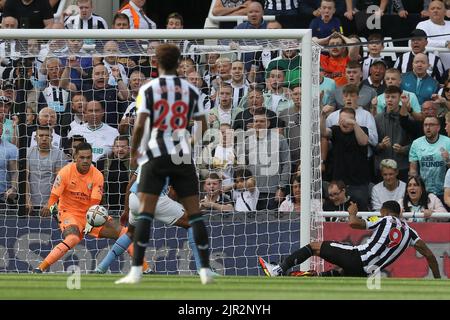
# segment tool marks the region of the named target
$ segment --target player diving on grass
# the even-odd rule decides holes
[[[210,268],[209,259],[209,243],[208,234],[199,205],[199,183],[192,157],[192,151],[189,143],[187,127],[191,119],[201,121],[201,128],[198,132],[203,135],[207,127],[204,106],[199,102],[200,96],[198,89],[185,80],[177,77],[177,68],[180,57],[180,51],[178,47],[172,44],[161,44],[156,49],[156,58],[158,65],[158,72],[160,76],[141,87],[136,101],[137,113],[137,118],[134,129],[131,150],[131,162],[133,166],[138,161],[141,168],[138,178],[138,190],[140,203],[139,215],[133,240],[135,254],[130,271],[127,276],[116,281],[117,284],[132,284],[140,282],[142,275],[142,264],[146,248],[149,244],[150,228],[156,212],[156,206],[161,192],[169,177],[169,182],[177,194],[189,218],[189,224],[192,228],[201,266],[199,273],[201,284],[207,284],[213,282],[213,273]]]
[[[358,209],[356,204],[352,202],[348,209],[350,227],[354,229],[366,229],[373,230],[373,233],[366,243],[357,246],[353,246],[332,241],[313,242],[294,252],[280,264],[272,264],[259,257],[258,261],[264,272],[269,277],[286,275],[289,269],[302,263],[312,256],[317,256],[343,269],[341,270],[334,269],[318,274],[314,271],[295,271],[290,274],[296,276],[334,276],[365,277],[375,274],[394,262],[409,246],[413,246],[421,255],[425,257],[435,279],[441,277],[435,256],[425,243],[418,235],[416,231],[400,218],[401,209],[399,204],[395,201],[385,201],[380,209],[381,217],[375,221],[360,219],[357,215]]]
[[[139,201],[137,193],[138,185],[136,179],[139,172],[139,167],[129,181],[125,198],[125,209],[122,214],[120,220],[122,225],[128,224],[128,231],[122,235],[115,243],[109,251],[105,258],[98,264],[95,270],[96,273],[105,273],[108,269],[111,263],[124,253],[132,241],[139,212]],[[168,225],[175,225],[187,229],[189,245],[193,253],[197,271],[201,268],[199,257],[193,236],[192,229],[189,224],[187,215],[182,205],[175,201],[175,197],[173,189],[165,185],[158,200],[155,211],[154,218]]]
[[[83,142],[75,147],[74,154],[74,162],[67,165],[60,170],[55,180],[47,206],[41,209],[41,216],[45,217],[56,214],[57,220],[63,236],[64,240],[54,247],[44,260],[33,271],[40,274],[61,258],[71,249],[75,247],[83,238],[84,233],[96,238],[104,238],[117,239],[122,235],[126,233],[127,228],[122,227],[110,217],[101,227],[93,227],[87,224],[86,213],[91,206],[100,204],[103,194],[104,177],[100,171],[92,165],[92,148],[90,144]],[[131,245],[127,250],[133,256],[133,248]],[[145,271],[148,267],[146,261],[143,266]],[[58,204],[57,215],[56,212],[56,204]]]

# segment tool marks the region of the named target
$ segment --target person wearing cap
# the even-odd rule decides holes
[[[370,66],[376,61],[381,60],[385,61],[381,54],[385,47],[383,42],[384,38],[382,34],[378,33],[374,33],[370,35],[369,34],[367,47],[368,51],[368,56],[363,59],[362,64],[362,76],[364,80],[368,78],[370,74]],[[388,63],[385,64],[388,66]]]
[[[386,88],[386,86],[384,82],[384,78],[387,67],[387,64],[382,60],[374,60],[371,65],[369,69],[369,77],[362,82],[362,85],[365,85],[370,87],[374,89],[378,95],[382,94]]]
[[[398,201],[402,199],[404,195],[406,187],[406,183],[398,179],[399,172],[396,161],[392,159],[385,159],[380,162],[379,167],[383,180],[377,184],[372,188],[371,197],[371,204],[372,210],[377,211],[381,210],[382,203],[391,200]]]
[[[406,180],[409,167],[408,153],[412,141],[406,130],[401,127],[400,122],[400,102],[408,105],[408,97],[401,92],[400,88],[393,86],[389,86],[385,91],[386,108],[385,112],[375,115],[375,121],[378,134],[378,143],[375,149],[375,173],[376,177],[380,178],[380,173],[377,169],[382,161],[385,159],[392,159],[396,161],[396,165],[400,173],[400,179]]]
[[[411,52],[406,52],[398,57],[395,63],[394,68],[398,69],[402,73],[409,72],[413,70],[413,60],[416,54],[423,53],[427,55],[430,67],[427,69],[427,73],[441,83],[445,80],[445,69],[440,57],[431,52],[426,52],[426,47],[428,44],[427,35],[424,30],[419,29],[415,29],[411,34],[411,40],[410,42]]]
[[[450,21],[445,21],[446,11],[444,2],[435,0],[431,2],[428,8],[429,16],[430,17],[428,20],[418,23],[416,28],[425,31],[428,37],[432,36],[434,37],[429,39],[428,44],[431,47],[450,48],[450,37],[447,35],[450,34]],[[441,53],[440,56],[444,65],[445,69],[450,69],[450,53]]]

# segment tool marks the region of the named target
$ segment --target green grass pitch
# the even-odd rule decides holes
[[[207,286],[201,285],[198,277],[190,276],[174,276],[152,275],[144,276],[143,281],[137,285],[115,285],[114,281],[118,279],[121,275],[81,275],[81,289],[70,290],[66,287],[68,275],[60,274],[46,274],[42,275],[30,274],[0,274],[0,299],[62,299],[66,300],[75,299],[147,299],[154,300],[163,299],[167,300],[188,299],[215,300],[239,299],[252,300],[266,299],[270,300],[307,299],[425,299],[435,300],[450,299],[450,283],[448,279],[437,280],[411,279],[381,279],[381,290],[368,290],[365,279],[357,278],[300,278],[288,277],[276,278],[254,277],[237,277],[229,276],[216,278],[215,283]]]

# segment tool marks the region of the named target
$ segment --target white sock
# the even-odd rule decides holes
[[[136,277],[139,278],[142,276],[142,266],[132,266],[130,270],[129,275],[136,278]]]

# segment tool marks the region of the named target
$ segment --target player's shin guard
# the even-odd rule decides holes
[[[197,247],[200,260],[201,268],[210,268],[209,261],[209,242],[207,230],[204,223],[203,218],[201,213],[190,215],[189,222],[193,231],[194,238],[196,246]]]
[[[51,265],[64,256],[67,252],[78,244],[81,240],[79,236],[73,234],[69,234],[65,239],[54,248],[52,250],[44,260],[39,266],[39,269],[43,271],[45,270]]]
[[[193,233],[193,229],[192,227],[187,230],[188,238],[188,242],[193,254],[196,267],[196,270],[200,270],[201,266],[199,253],[195,242]]]
[[[313,255],[313,253],[312,249],[309,244],[296,251],[289,256],[283,261],[281,265],[280,265],[284,273],[288,270],[294,266],[301,264]]]
[[[144,212],[139,215],[138,220],[136,226],[134,237],[134,250],[133,261],[132,266],[142,266],[144,259],[146,247],[147,247],[150,235],[150,229],[152,222],[154,216],[150,213]]]
[[[125,233],[118,238],[112,247],[109,251],[107,255],[97,266],[96,270],[100,271],[101,272],[106,272],[109,267],[114,260],[125,252],[132,242],[132,239]]]

